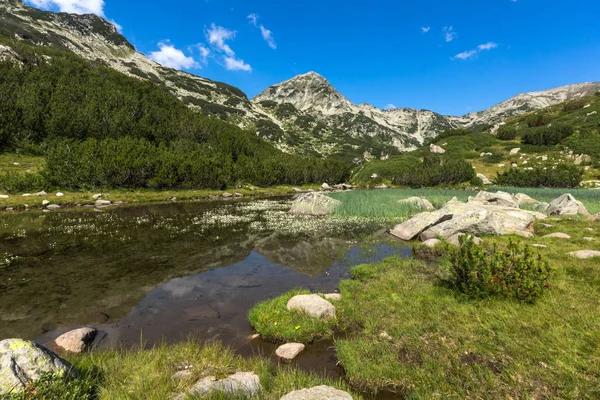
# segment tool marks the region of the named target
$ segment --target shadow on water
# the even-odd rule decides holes
[[[359,239],[380,229],[378,225],[322,219],[291,217],[287,213],[289,202],[281,200],[217,204],[193,203],[111,209],[105,212],[24,213],[5,216],[0,222],[0,257],[6,261],[0,268],[0,337],[34,338],[45,344],[70,328],[86,325],[96,326],[102,333],[97,344],[98,348],[130,347],[143,341],[148,347],[164,341],[170,343],[184,340],[191,336],[207,339],[216,338],[238,350],[243,356],[260,355],[274,359],[276,345],[260,341],[249,341],[248,337],[253,333],[247,319],[248,310],[258,302],[275,297],[293,288],[304,288],[316,292],[334,292],[341,280],[348,277],[350,266],[379,261],[390,256],[411,257],[411,250],[400,245],[382,244],[359,247]],[[333,343],[324,341],[309,346],[296,362],[303,369],[335,378],[343,376],[334,355]]]

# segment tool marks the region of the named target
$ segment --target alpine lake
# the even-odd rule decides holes
[[[244,356],[260,355],[274,359],[275,344],[248,338],[254,333],[247,319],[248,311],[257,303],[280,295],[294,288],[307,289],[315,293],[334,293],[341,279],[348,279],[351,266],[377,262],[390,256],[411,257],[411,249],[389,239],[384,229],[389,227],[389,220],[358,217],[314,217],[289,215],[291,198],[202,202],[189,202],[97,208],[75,208],[49,212],[38,210],[1,214],[0,219],[0,338],[20,337],[48,345],[61,334],[76,327],[89,326],[99,329],[93,346],[98,349],[126,348],[184,341],[191,337],[201,340],[218,339]],[[325,341],[309,345],[296,362],[300,368],[335,378],[344,374],[336,365],[332,343]]]

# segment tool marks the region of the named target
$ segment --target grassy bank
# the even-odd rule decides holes
[[[379,264],[358,266],[352,270],[352,279],[340,283],[342,301],[336,304],[337,320],[333,330],[341,334],[336,343],[336,353],[354,390],[383,390],[396,392],[400,398],[422,399],[441,398],[598,398],[600,394],[600,330],[600,317],[597,300],[600,283],[599,259],[577,260],[566,253],[584,249],[597,249],[600,242],[600,228],[598,224],[580,219],[551,219],[544,221],[550,228],[539,223],[535,225],[536,237],[529,239],[505,237],[484,237],[484,246],[490,249],[495,245],[506,247],[510,238],[528,244],[542,244],[548,247],[534,250],[548,260],[553,271],[549,289],[533,304],[502,298],[472,300],[457,292],[448,282],[449,266],[447,261],[434,265],[415,260],[389,259]],[[547,233],[564,232],[573,236],[570,240],[543,238]]]
[[[435,189],[389,189],[387,190],[374,190],[354,191],[329,194],[334,198],[341,201],[342,205],[336,210],[335,215],[347,216],[386,217],[392,219],[396,222],[415,214],[418,210],[405,205],[397,204],[398,200],[410,197],[426,197],[437,209],[453,197],[457,197],[461,201],[466,201],[468,197],[476,195],[478,191]],[[515,194],[524,193],[542,202],[550,202],[565,193],[571,193],[579,200],[583,202],[591,213],[600,213],[600,190],[576,189],[549,189],[527,188],[495,187],[486,189],[492,191],[500,190]]]
[[[244,359],[218,343],[208,343],[203,345],[190,341],[171,346],[164,345],[145,350],[119,350],[94,352],[79,356],[68,356],[68,360],[82,372],[82,378],[73,381],[59,380],[44,380],[24,394],[16,396],[9,400],[36,399],[40,400],[131,399],[149,399],[164,400],[186,391],[201,378],[211,376],[220,379],[236,372],[252,371],[259,376],[264,392],[254,397],[238,397],[216,393],[205,395],[188,396],[189,399],[222,400],[226,399],[275,400],[294,390],[321,385],[328,385],[344,390],[348,390],[347,384],[341,381],[333,381],[304,373],[293,367],[285,365],[277,366],[267,360],[259,358]],[[173,375],[179,371],[189,371],[184,379],[176,379]],[[362,399],[357,394],[354,399]]]

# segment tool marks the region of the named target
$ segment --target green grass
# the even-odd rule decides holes
[[[46,400],[65,399],[69,400],[92,399],[134,399],[165,400],[185,391],[201,378],[208,376],[223,378],[236,372],[245,371],[253,371],[258,375],[265,391],[249,400],[275,400],[294,390],[321,385],[329,385],[349,392],[348,385],[341,381],[335,381],[307,374],[292,366],[277,366],[265,359],[259,358],[244,359],[217,342],[202,344],[191,340],[186,342],[169,346],[163,345],[143,350],[137,349],[125,350],[101,351],[67,357],[83,374],[84,379],[72,381],[61,379],[44,380],[34,387],[29,392],[15,396],[11,400],[22,400],[31,399]],[[188,396],[189,399],[203,399],[208,400],[246,398],[216,393],[202,396]],[[174,373],[185,368],[191,370],[191,376],[183,380],[177,380],[172,377]],[[354,399],[362,398],[355,394]]]
[[[329,196],[341,201],[342,205],[335,211],[335,215],[344,216],[356,216],[388,218],[395,223],[402,221],[420,211],[407,206],[398,204],[398,200],[404,199],[415,196],[428,198],[437,209],[455,196],[461,201],[466,201],[468,197],[476,195],[478,191],[432,189],[389,189],[387,190],[361,190],[328,194]],[[586,206],[591,213],[600,213],[600,190],[574,189],[549,189],[527,188],[496,187],[487,189],[494,192],[500,190],[515,194],[523,193],[543,202],[550,202],[565,193],[571,193]]]
[[[260,303],[251,309],[248,316],[250,323],[256,331],[264,340],[276,342],[289,342],[310,343],[318,339],[327,338],[331,337],[335,323],[334,320],[323,321],[323,320],[311,317],[303,313],[294,311],[293,312],[286,310],[287,303],[293,296],[301,294],[308,294],[311,292],[304,290],[293,290],[281,296]]]
[[[16,173],[35,173],[41,171],[45,165],[45,158],[41,156],[34,156],[11,153],[0,153],[0,176],[9,172]]]

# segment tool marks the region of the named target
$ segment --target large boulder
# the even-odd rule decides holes
[[[69,331],[63,334],[56,339],[55,338],[55,343],[59,348],[69,352],[80,353],[85,351],[96,336],[97,330],[94,328],[85,327]]]
[[[221,392],[232,397],[237,396],[241,396],[250,397],[255,396],[264,391],[259,378],[254,372],[238,372],[223,379],[219,380],[212,376],[206,377],[197,382],[190,390],[173,398],[175,400],[180,400],[184,399],[188,396],[202,396],[212,392]]]
[[[551,202],[547,210],[548,215],[559,216],[571,216],[582,215],[589,216],[590,214],[584,205],[573,196],[567,192]]]
[[[335,318],[335,307],[328,301],[316,294],[310,294],[308,295],[296,295],[289,300],[287,304],[287,309],[291,311],[293,310],[302,312],[312,317],[328,320],[326,319]]]
[[[304,389],[298,390],[291,392],[284,396],[279,399],[281,400],[352,400],[352,396],[346,392],[327,386],[318,386],[308,389]]]
[[[429,200],[425,198],[417,197],[408,197],[410,198],[398,200],[398,204],[406,205],[417,209],[423,211],[431,211],[435,209],[435,208]]]
[[[424,241],[438,237],[447,239],[461,233],[469,233],[473,235],[518,235],[530,238],[533,234],[533,226],[536,219],[544,219],[545,215],[535,212],[477,202],[464,203],[456,202],[448,202],[442,209],[432,212],[419,214],[392,229],[391,234],[403,240],[412,240],[418,238]]]
[[[334,212],[336,208],[340,206],[341,202],[320,193],[307,193],[299,195],[293,200],[290,213],[298,215],[306,215],[321,216],[330,214]]]
[[[513,208],[519,208],[519,204],[515,197],[509,193],[504,192],[500,191],[493,193],[485,191],[481,191],[474,198],[470,198],[468,202],[477,202],[486,205],[495,205]]]
[[[20,339],[7,339],[0,341],[0,395],[3,395],[20,392],[29,384],[38,380],[45,375],[65,376],[69,375],[74,376],[78,375],[77,371],[66,361],[57,356],[56,354],[34,342]]]

